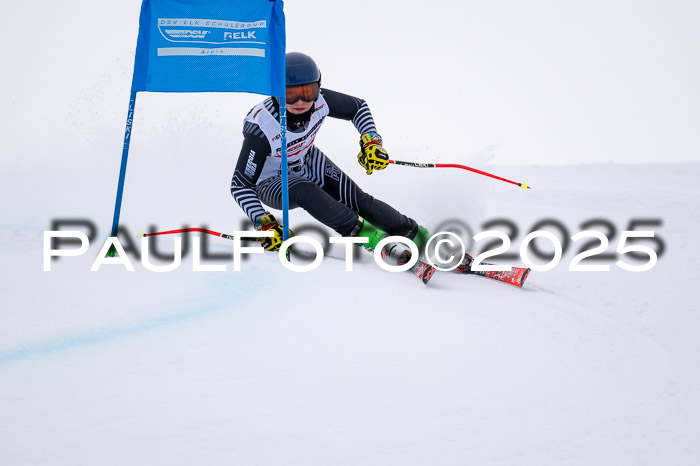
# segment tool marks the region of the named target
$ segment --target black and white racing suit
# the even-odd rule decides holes
[[[318,98],[309,112],[302,115],[294,115],[287,111],[287,136],[289,208],[301,207],[316,219],[342,236],[348,236],[357,232],[358,214],[389,234],[410,237],[415,236],[416,222],[385,203],[366,193],[314,145],[314,139],[325,118],[329,117],[352,121],[360,134],[376,130],[373,118],[365,101],[361,99],[326,89],[321,89]],[[262,203],[274,209],[282,209],[281,162],[281,143],[279,117],[279,104],[276,98],[268,98],[251,109],[244,120],[244,139],[231,184],[231,194],[252,222],[268,213]]]

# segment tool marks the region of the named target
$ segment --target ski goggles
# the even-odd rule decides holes
[[[295,103],[300,99],[307,103],[315,101],[318,97],[319,93],[319,84],[315,82],[311,83],[286,87],[286,103],[290,105]]]

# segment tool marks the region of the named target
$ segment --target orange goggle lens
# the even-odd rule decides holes
[[[306,102],[313,102],[318,98],[319,92],[319,87],[318,83],[310,83],[296,86],[286,87],[286,103],[292,105],[300,99]]]

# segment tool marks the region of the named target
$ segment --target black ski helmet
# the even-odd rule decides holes
[[[318,82],[320,88],[321,75],[320,71],[314,60],[309,56],[305,54],[297,52],[291,52],[286,54],[286,86],[293,86],[311,83]]]

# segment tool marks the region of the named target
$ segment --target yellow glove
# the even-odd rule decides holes
[[[272,231],[274,235],[271,237],[259,238],[258,241],[260,241],[263,248],[268,251],[278,251],[283,243],[283,235],[284,235],[282,226],[278,224],[276,220],[272,214],[267,214],[257,219],[255,223],[255,229],[258,231]],[[293,237],[293,232],[289,229],[289,237]]]
[[[389,159],[388,154],[382,146],[382,139],[377,133],[371,132],[362,135],[360,142],[361,151],[358,156],[358,161],[363,168],[365,168],[368,175],[372,174],[373,170],[383,170],[388,164]]]

